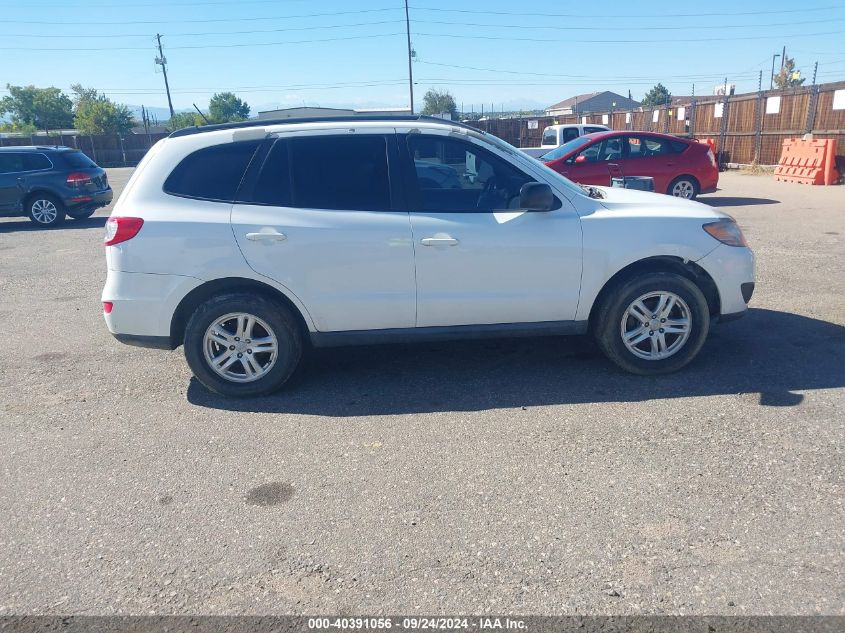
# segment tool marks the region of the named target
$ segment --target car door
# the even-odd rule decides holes
[[[633,134],[625,137],[624,150],[624,157],[621,163],[625,176],[646,176],[654,178],[655,191],[665,193],[669,183],[674,176],[676,169],[674,164],[678,156],[672,152],[669,143],[666,139],[645,134]]]
[[[289,289],[307,309],[318,331],[324,332],[414,327],[415,297],[413,248],[409,218],[391,185],[390,171],[398,153],[393,129],[354,129],[344,128],[278,134],[260,165],[253,166],[232,209],[231,221],[237,242],[251,268]]]
[[[567,199],[559,200],[560,207],[550,212],[531,212],[519,209],[519,192],[522,185],[535,179],[506,159],[504,154],[468,138],[431,131],[424,133],[411,133],[400,137],[406,165],[406,192],[415,248],[417,295],[417,327],[423,327],[572,321],[575,316],[580,289],[581,265],[581,221]],[[437,165],[453,172],[448,186],[440,186],[425,179],[420,163]]]
[[[18,209],[23,195],[23,190],[21,185],[24,171],[23,153],[13,152],[0,152],[0,211],[14,211]]]
[[[621,137],[611,137],[599,139],[588,145],[578,153],[566,160],[561,174],[578,183],[602,186],[609,186],[611,177],[617,175],[617,166],[622,158],[622,150],[623,146]]]

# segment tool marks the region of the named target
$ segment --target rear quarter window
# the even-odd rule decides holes
[[[688,144],[681,141],[669,141],[669,144],[671,153],[679,154],[685,151],[689,146]]]
[[[24,157],[24,165],[27,171],[48,170],[53,167],[52,162],[43,154],[26,154]]]
[[[96,168],[97,164],[86,155],[79,151],[62,152],[62,158],[69,167],[75,169],[81,169]]]
[[[208,147],[195,151],[182,160],[166,179],[163,189],[168,194],[185,197],[216,201],[233,202],[239,186],[247,168],[261,141],[256,140],[222,144]]]

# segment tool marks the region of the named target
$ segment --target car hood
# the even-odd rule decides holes
[[[721,219],[733,219],[729,215],[702,203],[662,194],[617,187],[595,187],[604,194],[604,198],[597,200],[601,205],[610,211],[617,212],[621,214],[641,215],[646,214],[651,216],[658,215],[669,217],[699,218],[716,220]]]

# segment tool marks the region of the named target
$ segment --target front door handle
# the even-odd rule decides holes
[[[260,232],[255,232],[247,233],[245,237],[250,241],[265,241],[263,240],[279,242],[288,239],[285,234],[274,231],[264,231]]]
[[[459,244],[459,240],[448,236],[443,236],[441,237],[429,237],[421,239],[421,244],[425,246],[454,246]]]

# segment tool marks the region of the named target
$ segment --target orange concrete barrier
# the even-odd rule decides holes
[[[836,152],[836,139],[827,139],[807,140],[794,138],[784,140],[780,159],[775,171],[775,179],[780,181],[814,185],[830,185],[838,182],[838,173],[835,166]]]
[[[715,157],[716,154],[716,143],[715,139],[711,138],[707,138],[703,139],[697,139],[699,143],[705,144],[709,146]]]

